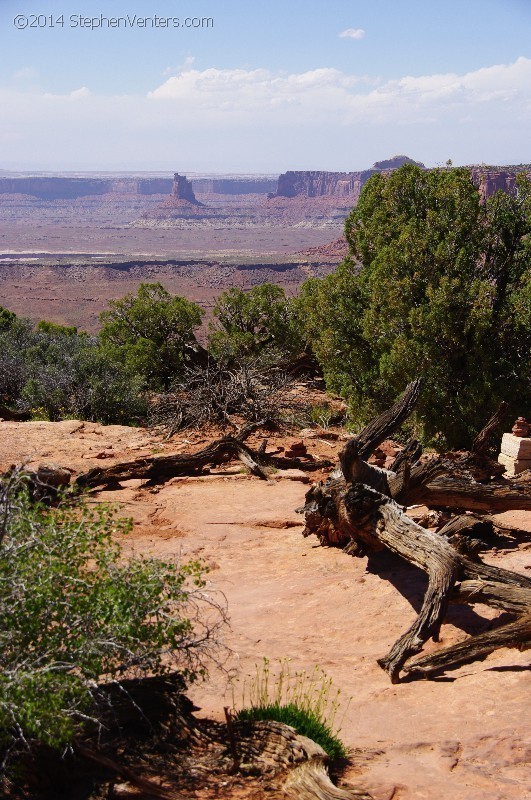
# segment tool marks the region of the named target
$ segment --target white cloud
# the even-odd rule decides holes
[[[428,163],[444,162],[450,155],[456,163],[529,160],[528,131],[531,118],[531,59],[521,57],[513,63],[489,66],[463,74],[451,73],[402,77],[386,81],[371,80],[325,66],[299,73],[275,72],[265,69],[195,69],[190,61],[146,95],[102,96],[82,87],[63,95],[33,91],[0,90],[3,124],[0,138],[3,166],[58,168],[73,165],[120,169],[125,162],[136,168],[155,169],[161,161],[169,166],[177,161],[188,169],[211,170],[273,171],[284,168],[357,169],[394,152],[405,152]]]
[[[92,94],[90,90],[84,86],[80,88],[69,93],[69,97],[74,98],[78,98],[78,99],[90,97]]]
[[[175,73],[184,72],[191,70],[196,60],[194,56],[187,56],[181,66],[177,67],[173,67],[169,66],[164,69],[162,73],[164,75],[174,75]]]
[[[321,68],[301,73],[287,74],[275,73],[262,69],[248,71],[242,69],[222,70],[212,68],[202,71],[192,69],[169,78],[160,86],[148,94],[148,100],[191,103],[195,112],[209,110],[240,115],[244,112],[264,110],[289,105],[298,107],[312,105],[314,110],[337,104],[337,94],[346,92],[359,80],[354,76],[350,76],[331,68]]]
[[[356,40],[360,40],[364,38],[366,31],[361,28],[348,28],[338,34],[339,38],[348,38]]]

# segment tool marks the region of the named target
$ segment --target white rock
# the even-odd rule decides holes
[[[511,433],[504,433],[502,438],[501,449],[501,454],[517,459],[531,459],[531,438],[516,437]]]
[[[531,459],[516,459],[501,452],[498,457],[498,462],[506,467],[506,475],[510,477],[517,475],[531,468]]]

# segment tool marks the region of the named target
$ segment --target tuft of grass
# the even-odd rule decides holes
[[[291,726],[300,734],[311,739],[321,746],[332,760],[345,759],[348,755],[348,750],[339,737],[340,729],[335,723],[340,706],[341,689],[333,689],[332,679],[317,665],[312,673],[302,672],[291,673],[289,659],[281,661],[279,675],[272,675],[269,660],[264,657],[262,665],[257,665],[255,675],[247,677],[243,685],[241,708],[236,711],[236,719],[244,721],[274,720]],[[348,707],[349,699],[342,718]]]
[[[325,402],[325,403],[313,405],[310,410],[310,417],[311,421],[326,430],[330,423],[330,419],[333,413],[330,405]]]

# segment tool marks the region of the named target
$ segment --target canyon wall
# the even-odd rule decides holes
[[[279,176],[276,192],[271,194],[270,198],[292,198],[297,197],[314,198],[323,197],[348,198],[353,202],[357,201],[363,185],[375,171],[370,169],[362,172],[341,173],[316,171],[289,171]]]
[[[356,204],[364,184],[374,173],[395,169],[406,164],[415,164],[423,168],[423,164],[416,162],[404,155],[399,155],[385,161],[377,162],[368,170],[352,172],[295,171],[289,171],[280,175],[276,192],[271,194],[269,198],[291,198],[295,197],[312,198],[323,197],[330,198],[347,199],[352,206]]]
[[[388,172],[397,168],[405,163],[414,163],[425,169],[424,165],[401,156],[384,161],[376,162],[370,170],[346,173],[317,171],[288,171],[279,176],[277,191],[268,195],[270,199],[311,198],[335,198],[339,204],[346,198],[352,207],[357,203],[363,186],[371,176],[379,172]],[[527,164],[504,168],[476,166],[469,167],[473,182],[477,186],[483,201],[498,191],[515,194],[517,175],[522,172],[531,178],[531,170]]]
[[[107,178],[30,176],[32,177],[0,177],[0,194],[21,194],[45,200],[58,200],[108,194],[152,195],[156,194],[167,195],[173,192],[173,182],[171,178],[131,178],[127,177]],[[277,178],[243,178],[199,178],[191,180],[192,191],[207,194],[239,195],[244,194],[265,194],[276,190]]]
[[[194,191],[198,193],[211,194],[239,195],[244,194],[265,194],[276,191],[277,185],[277,178],[251,178],[243,177],[241,178],[193,178],[192,183]]]
[[[516,194],[516,183],[517,171],[493,170],[476,167],[471,170],[471,174],[473,182],[477,186],[483,201],[490,197],[498,191],[502,191],[511,194]],[[528,171],[528,177],[531,177],[531,173]]]
[[[89,196],[109,194],[138,194],[142,195],[167,194],[172,190],[172,179],[150,178],[120,178],[112,179],[77,177],[33,177],[0,178],[0,194],[23,194],[46,200],[73,199]]]
[[[195,194],[229,196],[258,194],[281,201],[294,198],[308,199],[327,198],[330,203],[343,207],[356,205],[364,185],[371,176],[378,172],[386,172],[408,163],[424,166],[405,156],[396,156],[387,160],[376,162],[370,169],[353,172],[301,171],[288,171],[280,175],[278,179],[262,176],[185,178],[176,173],[174,178],[112,177],[21,176],[15,177],[0,177],[0,195],[23,195],[44,200],[72,200],[83,197],[104,195],[125,196],[143,196],[166,195],[175,202],[183,200],[198,205]],[[505,167],[469,166],[473,180],[484,199],[500,190],[511,193],[515,192],[517,174],[522,171],[531,174],[529,165]]]

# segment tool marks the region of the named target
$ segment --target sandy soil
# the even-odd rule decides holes
[[[320,547],[315,539],[302,537],[301,517],[293,510],[302,503],[307,488],[300,475],[277,473],[275,482],[266,484],[228,467],[228,473],[173,480],[161,487],[144,487],[141,481],[128,481],[121,490],[100,492],[95,499],[118,501],[135,522],[133,533],[124,544],[127,549],[164,556],[202,556],[211,567],[211,584],[227,596],[231,625],[226,641],[235,653],[229,667],[241,680],[265,656],[272,660],[290,657],[294,669],[312,670],[317,663],[329,674],[345,698],[352,697],[343,722],[341,737],[352,750],[352,763],[344,778],[369,790],[377,800],[507,800],[531,796],[531,742],[528,719],[530,690],[529,653],[501,649],[483,661],[462,667],[434,680],[405,682],[394,686],[375,662],[415,617],[425,583],[421,573],[389,555],[357,560],[335,549]],[[0,469],[29,457],[33,463],[54,461],[77,472],[145,452],[168,452],[201,447],[200,435],[164,444],[143,430],[68,421],[61,423],[0,423]],[[496,612],[477,606],[451,609],[442,631],[442,645],[457,641],[471,633],[487,629]],[[190,694],[204,714],[219,718],[233,697],[225,675],[214,672],[206,683],[192,688]],[[518,542],[487,553],[484,560],[521,572],[530,568],[531,538],[523,533]],[[316,455],[332,456],[338,444],[306,438],[308,449]],[[531,536],[531,513],[519,512],[510,516]]]

